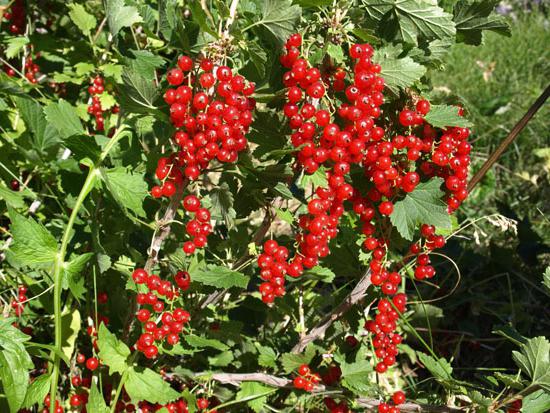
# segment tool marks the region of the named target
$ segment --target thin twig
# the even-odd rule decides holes
[[[262,383],[273,387],[284,388],[292,388],[292,380],[284,377],[280,377],[263,373],[197,373],[193,375],[196,378],[202,377],[222,383],[240,387],[242,383],[248,381]],[[425,413],[461,413],[466,411],[466,408],[453,407],[442,405],[437,406],[420,403],[409,402],[399,405],[400,411],[404,413],[424,412]],[[359,406],[375,410],[380,403],[380,400],[372,398],[359,398],[354,401]],[[312,393],[321,393],[327,390],[324,385],[318,385],[313,389]]]
[[[525,114],[517,123],[508,135],[482,166],[470,181],[468,185],[468,192],[471,192],[488,171],[508,147],[515,139],[550,96],[550,84],[528,110]]]
[[[370,269],[367,269],[355,287],[337,307],[320,320],[318,324],[310,330],[310,332],[300,339],[298,343],[292,348],[292,353],[301,353],[306,348],[308,344],[323,336],[332,323],[339,319],[353,306],[362,300],[367,294],[367,290],[371,284]]]

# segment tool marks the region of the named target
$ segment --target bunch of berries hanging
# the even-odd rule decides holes
[[[177,67],[169,70],[166,77],[170,86],[164,94],[164,99],[170,108],[170,120],[177,129],[172,139],[177,146],[176,151],[159,159],[156,171],[156,178],[162,183],[152,188],[151,192],[154,198],[175,196],[178,186],[182,187],[184,182],[195,181],[206,171],[213,162],[224,163],[232,163],[237,161],[239,152],[247,148],[248,142],[246,136],[253,119],[252,114],[255,107],[255,100],[251,97],[256,87],[242,76],[233,73],[228,66],[216,66],[212,60],[206,58],[196,61],[187,56],[180,56]],[[197,248],[204,248],[207,242],[207,237],[212,231],[210,212],[201,205],[200,198],[194,195],[188,195],[183,202],[184,210],[194,217],[186,223],[186,232],[192,239],[184,243],[183,249],[186,254],[193,254]]]

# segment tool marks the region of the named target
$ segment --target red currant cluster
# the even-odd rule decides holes
[[[255,107],[255,100],[249,96],[254,93],[255,86],[240,75],[234,75],[228,66],[215,66],[212,60],[206,58],[197,63],[187,56],[181,56],[178,60],[178,67],[171,69],[167,75],[167,81],[174,88],[168,88],[164,95],[164,100],[170,107],[170,118],[177,130],[173,137],[174,142],[178,145],[179,150],[167,157],[160,158],[157,165],[156,176],[163,184],[154,186],[151,191],[153,198],[171,197],[176,193],[177,185],[182,185],[184,179],[194,181],[207,169],[211,161],[230,163],[237,161],[238,154],[248,146],[246,135],[252,122],[252,112]],[[187,223],[186,231],[193,239],[184,243],[183,249],[186,254],[193,254],[197,248],[203,248],[207,242],[207,237],[212,231],[209,211],[205,208],[201,208],[201,202],[196,196],[190,195],[185,198],[183,205],[187,212],[194,214],[194,218]]]
[[[105,111],[102,107],[99,95],[105,92],[104,79],[98,75],[90,80],[90,85],[88,88],[88,92],[91,96],[91,101],[88,106],[87,110],[89,114],[94,116],[95,120],[95,129],[100,132],[105,130],[105,120],[104,115]],[[119,112],[119,107],[115,105],[111,110],[112,113],[115,114]]]
[[[376,356],[379,361],[375,366],[377,373],[383,373],[396,362],[396,357],[398,353],[397,345],[402,342],[402,338],[399,334],[395,333],[399,316],[405,311],[407,299],[405,294],[400,293],[391,298],[391,300],[384,298],[379,301],[377,307],[377,313],[374,320],[367,321],[365,324],[365,329],[374,335],[372,341]]]
[[[144,326],[145,333],[142,333],[136,344],[137,350],[143,353],[146,357],[151,359],[156,357],[158,353],[158,349],[157,344],[165,340],[170,345],[174,345],[178,343],[180,339],[180,335],[183,331],[186,323],[190,321],[190,314],[182,308],[177,307],[170,311],[165,311],[165,302],[169,303],[171,308],[176,298],[179,298],[179,293],[171,282],[167,280],[162,280],[156,275],[150,275],[143,269],[137,269],[133,272],[132,277],[135,283],[146,287],[147,292],[138,293],[136,298],[139,305],[151,305],[152,311],[143,307],[137,311],[136,317]],[[177,285],[184,290],[188,288],[190,280],[188,274],[183,272],[178,272],[175,277]],[[152,312],[157,313],[160,317],[160,327],[155,321],[151,320]]]
[[[26,10],[24,0],[16,0],[11,4],[10,8],[4,11],[3,16],[9,23],[9,31],[13,34],[22,34],[25,32],[26,22]]]
[[[35,63],[30,52],[25,61],[23,69],[23,73],[26,79],[30,82],[34,84],[38,83],[37,75],[40,71],[39,65]],[[5,72],[8,76],[13,77],[17,74],[15,70],[9,64],[4,64],[3,68]],[[39,58],[41,53],[37,52],[34,58]]]
[[[27,287],[21,284],[18,288],[18,295],[17,299],[13,299],[11,302],[11,306],[16,316],[19,317],[23,313],[24,307],[25,302],[27,302],[28,298],[26,294],[27,292]]]
[[[296,389],[301,389],[309,392],[313,391],[314,387],[321,381],[321,377],[317,373],[312,373],[308,365],[302,364],[298,369],[298,376],[293,379],[293,384]]]
[[[45,396],[44,402],[43,402],[45,407],[42,411],[42,413],[49,413],[50,411],[51,402],[51,398],[49,394]],[[59,401],[60,400],[55,400],[55,408],[54,412],[57,413],[63,413],[65,409],[61,405]]]
[[[378,413],[398,413],[401,411],[397,406],[405,403],[406,399],[405,394],[401,391],[397,391],[393,394],[392,398],[393,406],[389,403],[383,402],[378,405]]]
[[[323,401],[325,405],[330,412],[331,413],[351,413],[351,411],[348,406],[346,402],[347,401],[340,401],[339,403],[334,399],[329,397],[325,397]]]
[[[342,373],[340,367],[335,365],[331,365],[333,366],[329,366],[329,367],[325,373],[321,375],[322,380],[325,385],[332,386],[338,382],[340,381]]]
[[[288,254],[288,248],[281,246],[274,240],[269,240],[264,243],[263,249],[263,253],[258,256],[258,263],[260,270],[260,276],[265,282],[261,284],[259,288],[264,303],[272,303],[276,297],[284,296],[285,273],[294,276],[294,269],[287,265]]]

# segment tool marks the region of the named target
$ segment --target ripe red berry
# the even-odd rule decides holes
[[[99,365],[99,362],[97,358],[93,357],[86,359],[86,366],[89,370],[93,371],[96,370]]]

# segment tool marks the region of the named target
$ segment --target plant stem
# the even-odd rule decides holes
[[[90,169],[76,201],[63,234],[60,246],[56,255],[53,272],[54,292],[54,315],[55,351],[52,351],[52,357],[54,361],[51,379],[50,395],[51,399],[50,413],[55,413],[55,402],[60,370],[60,363],[61,359],[58,354],[62,353],[62,305],[61,301],[63,272],[68,244],[72,234],[73,227],[79,212],[86,198],[93,188],[97,179],[100,174],[99,167],[115,144],[125,135],[123,125],[110,140],[106,146],[95,164]]]

